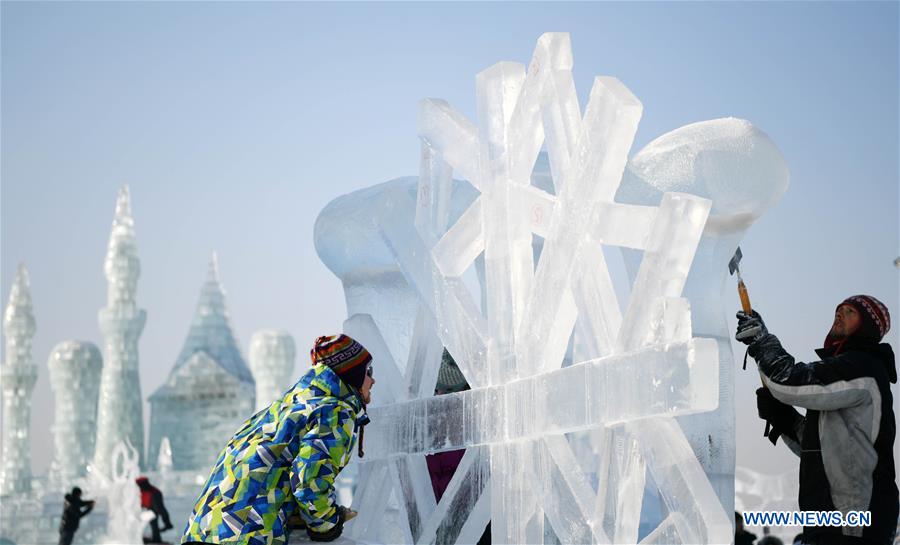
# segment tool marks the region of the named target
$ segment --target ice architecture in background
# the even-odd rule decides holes
[[[254,333],[250,340],[249,357],[249,363],[256,385],[256,410],[267,407],[289,389],[296,380],[293,374],[296,356],[296,349],[294,341],[291,335],[285,331],[277,330],[264,330]]]
[[[28,272],[24,264],[19,265],[5,310],[3,320],[6,343],[5,350],[6,360],[0,370],[3,399],[3,449],[0,464],[0,495],[9,495],[31,491],[30,433],[31,398],[37,378],[37,368],[32,359],[32,342],[36,329],[31,297]]]
[[[704,229],[719,233],[742,222],[739,233],[755,219],[754,213],[720,217],[708,228],[710,200],[686,193],[654,193],[655,202],[628,204],[615,200],[642,105],[615,78],[597,77],[583,118],[575,94],[568,34],[546,34],[539,40],[530,67],[502,62],[477,75],[479,124],[474,124],[440,100],[424,100],[420,117],[422,160],[416,200],[396,181],[335,200],[319,215],[315,240],[321,258],[343,280],[350,314],[344,328],[372,350],[382,380],[377,396],[387,402],[372,408],[367,450],[354,503],[361,513],[347,531],[353,538],[368,542],[475,543],[489,520],[494,543],[636,543],[644,493],[650,482],[667,509],[645,543],[729,543],[733,536],[730,512],[733,500],[722,481],[733,473],[733,446],[699,459],[676,416],[712,412],[720,402],[720,346],[717,340],[693,337],[690,301],[681,296]],[[611,245],[643,251],[625,313],[621,311],[600,246]],[[439,504],[433,498],[423,454],[466,447],[466,454]],[[473,387],[472,391],[431,398],[441,348],[446,345]],[[755,156],[740,149],[712,155],[708,165],[725,166],[713,172],[768,170],[767,159],[783,165],[779,154]],[[723,446],[732,441],[733,406],[705,420],[687,421],[690,433],[712,423],[710,445]],[[540,146],[547,148],[554,186],[552,195],[529,184]],[[598,454],[585,460],[575,457],[571,432],[591,430]],[[474,262],[482,277],[482,314],[460,278]],[[451,177],[455,170],[480,192],[459,214],[460,187]],[[730,179],[711,178],[721,186],[713,199],[755,190],[729,187]],[[724,326],[722,303],[712,298],[713,313]],[[392,501],[399,505],[399,517],[385,516]],[[544,239],[535,261],[533,236]],[[722,398],[730,404],[730,381]],[[563,367],[568,350],[575,362]]]
[[[231,324],[224,290],[220,282],[217,257],[214,253],[209,262],[206,280],[203,284],[195,313],[186,340],[175,364],[166,381],[149,398],[151,409],[148,458],[152,469],[156,469],[162,440],[168,436],[171,447],[173,469],[177,471],[188,470],[207,471],[212,467],[219,452],[243,420],[253,414],[255,405],[255,383],[238,346]]]
[[[102,369],[97,420],[97,432],[92,469],[108,476],[112,470],[112,453],[118,444],[127,441],[138,451],[138,466],[143,467],[144,438],[143,415],[143,401],[140,384],[138,342],[146,321],[146,311],[137,307],[136,295],[140,269],[128,185],[120,187],[116,205],[115,214],[103,270],[108,282],[108,305],[99,311],[99,327],[104,340],[105,356]]]
[[[97,427],[97,410],[102,360],[100,351],[93,343],[70,340],[57,344],[51,352],[48,361],[50,383],[54,396],[55,413],[52,431],[54,439],[54,455],[50,470],[51,479],[63,488],[68,488],[74,480],[85,476],[87,466],[93,457]]]

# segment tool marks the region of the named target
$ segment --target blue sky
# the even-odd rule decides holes
[[[900,253],[898,214],[898,3],[337,3],[1,3],[0,285],[5,304],[18,261],[28,264],[38,325],[33,354],[41,373],[34,400],[33,439],[36,472],[47,468],[51,454],[52,399],[47,378],[46,359],[55,343],[72,338],[101,343],[96,317],[106,298],[102,266],[118,185],[130,184],[142,267],[138,298],[149,317],[141,342],[142,389],[146,397],[164,381],[185,339],[211,252],[216,249],[235,329],[244,351],[253,332],[266,327],[285,328],[295,336],[301,356],[315,336],[339,330],[346,313],[340,282],[320,263],[312,244],[312,225],[321,207],[339,195],[418,171],[419,146],[415,126],[418,100],[438,96],[474,119],[474,74],[501,59],[528,63],[536,39],[547,30],[572,33],[576,82],[583,105],[594,75],[616,75],[645,104],[632,154],[658,136],[687,123],[727,116],[746,118],[768,133],[783,152],[792,172],[791,186],[781,202],[753,227],[743,243],[745,275],[756,307],[799,359],[810,358],[827,330],[835,304],[852,293],[869,293],[883,299],[900,323],[897,270],[891,263]],[[781,472],[797,464],[762,438],[754,407],[755,376],[738,372],[738,463],[763,471]],[[889,338],[897,350],[897,326]]]

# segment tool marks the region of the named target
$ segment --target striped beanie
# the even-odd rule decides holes
[[[318,365],[325,365],[329,367],[348,385],[358,389],[362,387],[367,370],[372,360],[370,353],[358,342],[346,335],[341,334],[333,336],[321,336],[316,339],[310,354],[313,366]]]
[[[873,340],[880,342],[890,329],[890,317],[888,309],[884,304],[874,297],[866,295],[854,295],[844,300],[838,307],[842,305],[849,305],[856,309],[861,318],[861,326],[855,335],[861,338]]]

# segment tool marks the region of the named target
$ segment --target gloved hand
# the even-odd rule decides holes
[[[742,311],[738,311],[736,315],[738,322],[735,339],[745,344],[749,345],[769,333],[759,313],[754,310],[749,315]]]
[[[348,509],[342,506],[337,506],[338,522],[331,529],[324,532],[317,532],[308,527],[307,528],[307,533],[310,539],[315,542],[328,542],[336,540],[342,533],[344,523]]]
[[[757,404],[758,414],[761,419],[766,420],[775,424],[783,417],[786,405],[775,398],[767,388],[759,388],[756,390],[757,400]]]

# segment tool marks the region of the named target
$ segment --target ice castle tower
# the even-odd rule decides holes
[[[126,441],[140,453],[140,463],[143,468],[144,436],[142,400],[139,371],[138,342],[146,321],[146,311],[137,307],[136,299],[137,283],[140,274],[140,268],[131,209],[129,188],[126,184],[120,188],[104,266],[105,275],[108,281],[108,304],[99,313],[99,325],[104,341],[105,356],[102,369],[97,420],[97,435],[92,469],[110,476],[113,450],[119,442]]]
[[[54,423],[51,429],[54,437],[54,457],[51,467],[51,476],[66,488],[74,480],[85,475],[86,467],[94,453],[97,420],[97,410],[102,362],[100,350],[93,343],[70,340],[59,343],[50,354],[48,364],[51,386],[55,401]]]
[[[150,396],[151,411],[149,461],[155,466],[163,438],[168,436],[171,446],[173,470],[209,470],[221,449],[243,420],[252,415],[255,405],[255,382],[238,347],[231,325],[224,292],[219,280],[217,259],[214,253],[209,264],[207,279],[202,288],[195,315],[182,350],[166,382]]]
[[[0,469],[0,495],[5,495],[26,492],[31,489],[30,448],[29,434],[31,397],[37,377],[37,366],[32,362],[31,347],[36,328],[29,288],[29,276],[24,264],[20,264],[11,291],[8,304],[5,310],[3,322],[6,341],[6,360],[0,371],[3,397],[3,438],[2,465]]]
[[[256,383],[256,390],[257,410],[267,407],[276,399],[280,398],[286,391],[292,387],[295,380],[293,373],[295,364],[296,350],[293,337],[285,331],[275,330],[263,330],[255,333],[251,338],[249,352],[249,361]]]

